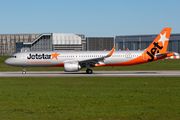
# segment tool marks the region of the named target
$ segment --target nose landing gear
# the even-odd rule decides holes
[[[24,67],[22,74],[26,74],[26,67]]]

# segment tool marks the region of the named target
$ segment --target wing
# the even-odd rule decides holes
[[[109,57],[112,56],[112,55],[115,50],[116,46],[114,46],[114,47],[108,55],[101,57],[89,59],[84,60],[80,60],[79,63],[79,64],[83,66],[84,65],[91,64],[92,65],[99,64],[100,61],[104,60],[104,59]]]

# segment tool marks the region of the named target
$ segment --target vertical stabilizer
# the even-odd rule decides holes
[[[159,53],[163,53],[166,52],[169,40],[171,31],[171,28],[164,28],[161,32],[151,44],[147,49],[147,51],[148,51],[155,47],[159,49]]]
[[[148,61],[153,61],[154,59],[155,54],[159,53],[158,54],[166,53],[167,51],[167,49],[169,41],[171,30],[171,28],[164,28],[161,32],[151,44],[145,51],[144,54],[147,54],[149,57]]]

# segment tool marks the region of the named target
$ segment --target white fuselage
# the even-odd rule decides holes
[[[96,58],[100,58],[107,55],[110,52],[108,51],[53,51],[49,52],[47,51],[45,52],[23,52],[14,54],[13,57],[10,58],[5,61],[5,63],[12,66],[23,67],[44,67],[53,66],[59,64],[64,63],[68,61],[80,61],[92,59]],[[113,64],[126,62],[134,59],[138,57],[139,56],[141,56],[144,51],[114,51],[113,55],[99,62],[99,63],[107,65],[109,64]],[[61,54],[57,56],[57,59],[51,59],[52,57],[51,53],[52,54],[56,53]],[[15,56],[17,57],[14,57]]]

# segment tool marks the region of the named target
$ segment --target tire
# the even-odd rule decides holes
[[[87,69],[86,72],[88,74],[92,74],[92,70],[91,69]]]
[[[25,70],[24,72],[23,70],[22,74],[26,74]]]

